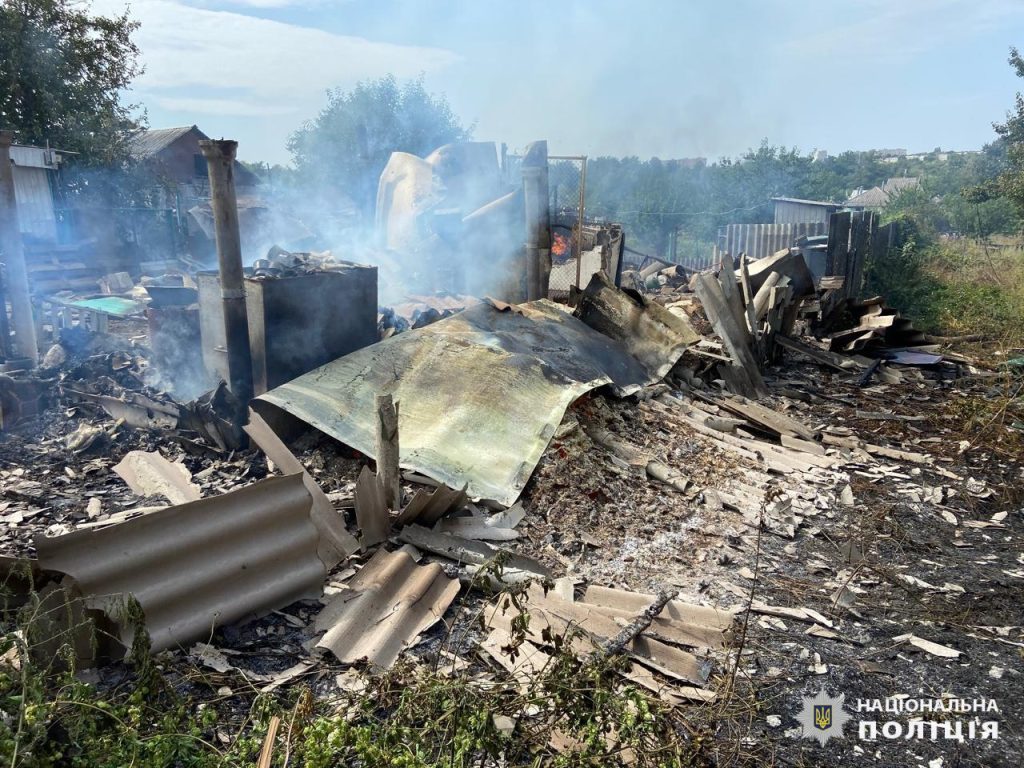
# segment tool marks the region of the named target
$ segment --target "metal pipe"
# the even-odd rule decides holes
[[[582,290],[580,285],[581,279],[583,232],[585,208],[585,200],[587,157],[582,155],[581,161],[580,182],[578,214],[578,225],[576,243],[576,286],[577,290]]]
[[[200,140],[199,146],[207,162],[218,259],[230,389],[242,403],[247,403],[253,397],[253,375],[240,240],[237,203],[233,173],[237,142],[232,140]]]
[[[7,278],[6,285],[12,308],[12,322],[15,333],[13,348],[16,356],[28,359],[34,368],[38,362],[38,350],[28,276],[18,216],[10,151],[13,140],[13,131],[0,129],[0,253],[6,266]],[[5,313],[6,307],[0,307]]]

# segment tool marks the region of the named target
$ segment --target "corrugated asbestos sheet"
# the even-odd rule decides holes
[[[380,549],[349,583],[349,589],[338,593],[316,618],[315,629],[326,633],[317,646],[331,651],[342,663],[353,663],[364,658],[376,665],[390,667],[402,651],[420,634],[440,619],[460,590],[459,581],[445,576],[439,563],[418,566],[409,554],[402,550],[390,552]]]
[[[424,328],[403,333],[332,362],[262,395],[253,404],[258,411],[274,405],[367,455],[374,456],[375,394],[391,394],[400,404],[401,465],[458,489],[466,485],[467,494],[511,505],[520,494],[568,406],[584,392],[609,383],[622,396],[658,379],[697,334],[674,315],[672,327],[662,327],[658,321],[636,323],[636,314],[646,311],[640,305],[617,317],[634,322],[611,339],[545,299],[520,305],[484,303]],[[648,333],[643,362],[632,355],[623,339]],[[622,293],[622,302],[636,302]],[[616,317],[610,313],[606,319],[612,325]]]
[[[761,224],[731,224],[719,229],[718,242],[718,253],[727,253],[733,257],[737,257],[744,252],[751,261],[769,256],[782,249],[790,247],[797,238],[804,236],[811,237],[828,234],[828,224],[824,222]]]
[[[52,194],[49,177],[50,171],[39,167],[24,167],[16,165],[12,168],[14,181],[15,195],[19,218],[19,226],[21,233],[31,235],[42,240],[51,241],[56,240],[56,221]]]
[[[124,595],[133,595],[142,608],[154,651],[174,647],[207,637],[213,628],[264,613],[299,599],[320,596],[327,569],[317,556],[318,534],[310,518],[312,501],[300,474],[268,479],[223,495],[161,510],[106,528],[76,531],[60,537],[36,539],[40,568],[69,574],[88,607],[104,611],[116,626],[120,641],[127,648],[132,644],[133,628],[123,615]]]

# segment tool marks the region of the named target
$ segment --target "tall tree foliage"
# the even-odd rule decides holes
[[[326,192],[347,195],[367,213],[372,213],[379,176],[392,152],[401,151],[424,156],[443,144],[468,138],[472,130],[462,126],[444,97],[431,95],[426,89],[422,78],[400,85],[392,75],[377,80],[360,83],[351,91],[333,90],[328,93],[328,103],[316,119],[305,124],[291,136],[288,146],[299,174]]]
[[[0,0],[0,127],[16,129],[19,141],[50,146],[79,153],[78,162],[83,165],[106,165],[123,158],[123,142],[128,132],[139,125],[131,116],[133,106],[122,103],[122,93],[142,70],[138,62],[139,51],[130,36],[139,26],[127,14],[109,17],[91,14],[90,4],[71,0]]]
[[[1024,96],[1019,91],[1016,95],[1014,108],[1007,113],[1005,122],[994,124],[994,128],[1006,146],[1008,168],[999,176],[993,190],[1011,200],[1017,208],[1021,215],[1024,215]],[[1017,48],[1011,47],[1008,61],[1018,77],[1024,78],[1024,61]],[[980,198],[985,196],[985,189],[975,191],[975,195]]]

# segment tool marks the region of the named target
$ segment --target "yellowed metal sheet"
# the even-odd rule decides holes
[[[262,395],[253,404],[258,411],[275,405],[367,455],[374,456],[375,395],[390,394],[400,404],[401,465],[458,489],[465,486],[469,495],[511,505],[518,498],[568,406],[583,393],[608,383],[620,395],[629,394],[661,377],[666,365],[672,365],[690,341],[673,333],[655,367],[632,356],[623,342],[602,334],[547,300],[514,306],[485,303],[421,329],[403,333],[335,361]]]

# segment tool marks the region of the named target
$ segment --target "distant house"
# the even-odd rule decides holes
[[[915,177],[895,177],[886,180],[881,186],[877,186],[867,190],[861,191],[851,196],[844,205],[847,208],[858,210],[871,210],[884,208],[893,197],[906,190],[915,188],[919,186],[919,179]]]
[[[843,204],[783,197],[772,198],[774,205],[774,224],[821,223],[827,225],[831,214],[839,210]]]
[[[142,269],[158,267],[145,262],[172,259],[184,251],[201,260],[207,260],[213,255],[213,242],[188,212],[206,203],[210,194],[207,162],[200,149],[199,142],[210,138],[196,126],[192,126],[138,131],[128,139],[128,152],[146,171],[152,182],[147,189],[147,209],[133,211],[131,215],[122,217],[122,237],[134,252],[132,258]],[[236,161],[233,166],[237,197],[242,199],[256,196],[259,184],[259,178]]]
[[[180,217],[198,202],[209,197],[209,187],[207,163],[199,147],[199,141],[210,138],[196,126],[191,126],[139,131],[129,138],[129,155],[153,173],[164,192],[156,203],[158,207],[175,209]],[[235,184],[239,195],[253,194],[260,180],[236,161],[234,169]]]

